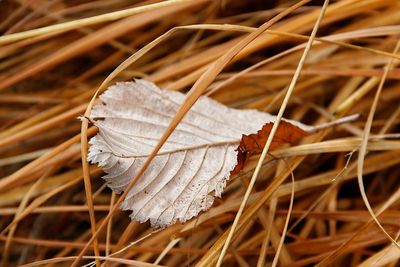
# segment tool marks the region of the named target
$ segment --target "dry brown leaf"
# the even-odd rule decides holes
[[[238,110],[227,107],[203,95],[194,105],[174,131],[133,189],[129,193],[120,207],[124,210],[132,210],[131,219],[142,222],[149,220],[154,227],[165,227],[178,221],[185,222],[211,206],[215,196],[220,197],[232,170],[235,174],[240,171],[249,156],[261,152],[275,116],[255,110]],[[151,82],[144,80],[119,83],[110,87],[100,98],[103,102],[93,108],[90,119],[99,129],[99,133],[90,140],[89,161],[102,167],[107,174],[103,177],[111,189],[120,194],[127,186],[160,138],[185,97],[182,93],[160,89]],[[298,122],[284,119],[274,139],[274,147],[281,143],[294,141],[316,130],[316,128]]]
[[[243,135],[238,147],[236,150],[237,152],[237,163],[234,169],[232,170],[231,175],[237,174],[242,170],[246,163],[249,158],[253,155],[262,153],[262,151],[267,141],[269,135],[271,131],[273,124],[272,122],[268,122],[256,133],[248,135]],[[283,120],[280,124],[274,137],[270,147],[271,150],[284,143],[292,143],[303,137],[307,136],[312,132],[309,128],[305,129],[288,121]]]

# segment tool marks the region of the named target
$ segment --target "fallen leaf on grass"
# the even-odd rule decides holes
[[[185,116],[123,202],[121,206],[122,210],[131,210],[131,219],[142,222],[149,220],[154,227],[165,227],[174,223],[178,220],[183,223],[211,207],[215,196],[220,197],[232,172],[237,173],[242,169],[249,156],[261,152],[276,116],[254,110],[238,110],[227,107],[207,97],[200,97],[191,109]],[[120,193],[126,188],[155,146],[185,98],[183,93],[159,89],[155,84],[145,80],[137,80],[133,82],[122,82],[112,86],[100,96],[102,103],[95,106],[91,112],[90,120],[98,127],[99,133],[91,139],[88,160],[102,167],[106,174],[103,178],[107,181],[107,185],[116,193]],[[290,143],[314,131],[316,128],[294,121],[283,119],[274,138],[273,148],[282,143]]]

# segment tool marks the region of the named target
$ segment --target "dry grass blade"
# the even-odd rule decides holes
[[[182,2],[189,1],[187,0],[170,0],[168,1],[164,1],[160,3],[156,3],[132,8],[130,9],[113,12],[88,18],[86,18],[49,26],[24,32],[16,33],[3,36],[0,37],[0,44],[5,44],[18,41],[29,38],[46,34],[55,33],[59,34],[68,31],[100,23],[108,22],[120,19],[122,18],[158,8],[162,8],[166,6],[173,5]]]
[[[385,82],[386,80],[387,74],[393,63],[392,58],[386,66],[384,74],[382,77],[377,90],[372,105],[364,130],[364,134],[360,149],[359,151],[358,160],[357,172],[358,182],[363,200],[366,206],[372,217],[377,224],[382,230],[385,234],[393,243],[395,245],[400,249],[400,246],[395,239],[391,237],[391,235],[387,232],[379,221],[374,212],[371,206],[365,191],[363,179],[363,173],[364,159],[366,154],[369,136],[371,128],[374,115],[375,114],[379,98]],[[394,50],[395,55],[397,53],[400,47],[400,41],[398,41]]]
[[[293,173],[291,173],[292,184],[291,191],[290,201],[289,205],[288,212],[287,216],[285,220],[285,224],[283,229],[281,238],[279,242],[278,249],[277,247],[276,253],[272,262],[272,266],[277,266],[281,250],[286,236],[287,230],[289,223],[290,216],[292,211],[294,198],[294,184],[295,182]]]
[[[217,262],[217,266],[221,266],[222,262],[227,250],[231,240],[235,232],[236,225],[237,225],[248,199],[251,191],[255,183],[261,168],[263,162],[270,148],[272,141],[277,130],[281,119],[286,108],[289,100],[299,77],[302,68],[309,51],[312,45],[313,39],[315,36],[325,12],[329,2],[330,1],[326,0],[321,10],[321,12],[314,27],[309,40],[290,84],[288,88],[284,99],[280,109],[278,113],[277,118],[272,128],[265,145],[262,151],[261,155],[251,179],[243,200],[230,231],[219,258]],[[273,264],[276,264],[276,261],[274,260]]]
[[[84,256],[85,259],[93,259],[97,261],[100,260],[105,260],[116,263],[137,267],[164,267],[161,265],[157,265],[153,264],[145,263],[138,261],[110,257]],[[61,258],[56,258],[45,260],[40,261],[28,264],[21,265],[21,267],[30,267],[39,266],[56,263],[73,261],[76,257],[65,257]]]

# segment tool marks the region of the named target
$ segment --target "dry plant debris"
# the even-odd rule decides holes
[[[132,210],[131,219],[142,222],[150,220],[152,227],[166,227],[179,221],[183,223],[195,216],[200,212],[209,209],[214,201],[214,196],[220,197],[231,174],[238,174],[243,168],[250,156],[261,153],[276,117],[268,113],[251,110],[241,110],[229,108],[203,95],[199,99],[185,116],[164,145],[136,185],[131,189],[121,205],[122,210]],[[91,145],[88,160],[100,166],[108,174],[102,177],[114,192],[122,193],[157,143],[168,124],[186,97],[181,93],[161,89],[151,82],[142,79],[131,82],[118,83],[110,87],[100,97],[102,103],[95,106],[91,111],[90,119],[100,132],[89,141]],[[274,137],[273,148],[285,143],[291,143],[324,127],[314,127],[285,119],[279,127]]]
[[[317,35],[301,69],[301,74],[285,108],[284,118],[310,125],[319,125],[354,114],[362,114],[359,120],[324,129],[315,134],[299,139],[292,145],[282,145],[271,150],[264,161],[221,263],[226,266],[397,266],[399,261],[400,212],[399,208],[400,120],[399,46],[400,4],[398,0],[278,1],[217,1],[201,0],[147,1],[125,0],[84,1],[2,0],[0,4],[0,256],[2,266],[72,266],[103,264],[110,266],[215,266],[256,167],[263,141],[255,154],[244,156],[245,164],[228,181],[222,198],[216,198],[210,209],[183,223],[177,222],[166,228],[156,229],[149,223],[130,221],[128,213],[119,211],[116,205],[124,200],[104,186],[104,171],[81,158],[81,148],[88,145],[81,137],[81,122],[76,117],[83,116],[98,87],[101,93],[112,84],[144,78],[182,100],[167,113],[171,118],[179,110],[189,110],[186,116],[179,112],[176,126],[178,130],[187,126],[194,111],[206,98],[201,96],[192,107],[188,104],[202,94],[230,115],[256,109],[238,128],[223,130],[237,145],[228,148],[235,153],[230,162],[232,168],[236,163],[236,151],[242,134],[255,137],[265,122],[260,119],[265,112],[277,115],[314,25],[318,27]],[[154,137],[144,154],[151,153],[170,122],[165,119],[159,132],[153,127],[148,127],[147,137]],[[93,139],[108,119],[96,119],[97,106],[90,118],[100,128],[90,125],[82,134]],[[329,4],[320,24],[315,25],[323,2]],[[201,121],[202,129],[213,132],[223,129]],[[147,175],[141,175],[131,190],[139,190]],[[163,157],[155,156],[145,174]],[[161,151],[173,146],[168,138]],[[120,191],[123,184],[110,184]],[[222,157],[215,156],[215,163],[222,161]],[[95,96],[93,104],[102,106]],[[216,141],[218,136],[207,136]],[[120,110],[129,110],[117,104]],[[204,130],[200,137],[207,137]]]

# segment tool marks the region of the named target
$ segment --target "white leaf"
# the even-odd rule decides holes
[[[149,220],[153,226],[162,228],[178,221],[185,222],[211,206],[215,196],[220,197],[232,170],[236,164],[236,149],[243,134],[250,134],[256,132],[266,123],[275,121],[275,116],[254,110],[238,110],[227,107],[207,97],[200,97],[175,130],[121,205],[122,210],[132,210],[130,217],[134,220],[142,222]],[[110,87],[100,98],[103,103],[94,107],[91,113],[91,119],[99,129],[99,133],[89,141],[91,145],[88,160],[101,166],[107,174],[103,177],[111,189],[119,194],[126,188],[155,146],[185,98],[184,94],[160,89],[150,81],[137,80],[133,82],[123,82]],[[305,129],[310,126],[291,121],[294,124]]]

